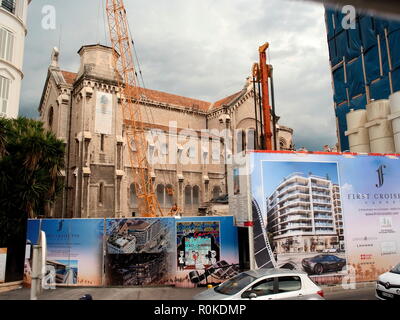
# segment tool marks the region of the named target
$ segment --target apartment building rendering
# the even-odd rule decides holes
[[[310,174],[298,173],[293,173],[285,178],[267,199],[267,231],[273,236],[273,240],[276,253],[313,252],[321,252],[325,250],[336,249],[344,249],[343,228],[343,222],[341,210],[340,192],[340,188],[330,180],[329,176],[325,177],[321,177]]]

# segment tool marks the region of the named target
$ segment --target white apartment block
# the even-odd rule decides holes
[[[327,249],[339,248],[340,242],[340,236],[343,236],[343,224],[342,219],[339,186],[332,183],[328,177],[320,177],[313,175],[306,175],[302,173],[293,173],[284,179],[276,189],[267,199],[267,231],[273,234],[275,247],[278,253],[293,252],[311,252],[320,251]]]
[[[340,193],[340,189],[338,185],[333,185],[333,203],[335,222],[336,229],[339,237],[340,247],[342,249],[344,249],[344,231],[343,222],[342,207]]]
[[[0,116],[10,118],[14,118],[18,117],[20,98],[21,83],[23,78],[23,74],[22,70],[23,62],[25,38],[27,33],[26,20],[27,22],[27,12],[28,6],[31,0],[0,0]]]

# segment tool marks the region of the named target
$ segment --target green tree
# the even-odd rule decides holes
[[[64,166],[64,154],[65,150],[64,143],[56,138],[54,134],[45,130],[41,122],[26,118],[10,119],[0,118],[0,237],[0,244],[5,244],[18,235],[24,234],[27,219],[36,217],[45,213],[47,207],[53,203],[62,189],[62,179],[59,179],[60,173]]]

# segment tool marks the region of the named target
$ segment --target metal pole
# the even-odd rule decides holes
[[[255,128],[256,132],[255,139],[255,149],[257,150],[259,149],[258,144],[258,118],[257,105],[256,88],[255,82],[256,80],[254,76],[253,77],[253,85],[254,99],[255,117],[256,126]]]
[[[271,65],[270,70],[270,76],[271,90],[272,108],[273,129],[273,134],[274,150],[277,150],[277,137],[276,122],[275,103],[274,85],[273,78],[273,69]]]
[[[262,111],[261,94],[261,85],[259,81],[258,84],[258,89],[259,107],[260,116],[261,130],[260,134],[261,136],[261,147],[265,149],[265,145],[264,130],[264,123],[262,115]]]
[[[40,271],[39,262],[40,257],[39,256],[40,245],[33,245],[32,267],[32,279],[30,295],[30,300],[37,300],[38,286],[40,283],[40,279],[39,275]]]
[[[264,124],[265,146],[265,150],[272,150],[272,140],[271,119],[271,108],[269,100],[269,90],[268,85],[269,71],[269,67],[267,63],[266,51],[270,44],[266,43],[259,48],[260,60],[260,78],[262,90],[262,101]]]

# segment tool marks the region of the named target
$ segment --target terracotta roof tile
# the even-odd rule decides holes
[[[61,71],[64,78],[67,84],[68,84],[72,85],[75,81],[77,77],[77,73],[74,73],[66,71]]]
[[[147,99],[158,102],[176,105],[178,106],[191,108],[196,109],[203,111],[207,111],[212,103],[195,99],[194,99],[177,95],[149,89],[142,89],[142,93],[146,96]]]
[[[211,109],[215,109],[232,102],[241,95],[242,91],[236,93],[220,100],[214,103],[207,102],[202,100],[194,99],[177,95],[155,90],[147,89],[141,89],[142,92],[148,100],[163,103],[201,110],[202,111],[207,111]],[[75,81],[77,77],[77,73],[67,72],[69,71],[61,71],[66,82],[72,85]]]
[[[242,94],[242,91],[241,91],[234,93],[234,94],[220,100],[219,100],[212,105],[211,109],[216,109],[224,105],[229,105],[229,103],[230,103],[237,98]]]
[[[203,111],[207,111],[212,103],[204,101],[190,98],[168,93],[163,92],[149,89],[143,89],[142,87],[141,91],[146,97],[148,99],[152,101],[163,103],[171,104],[179,106],[202,110]],[[68,84],[73,84],[77,77],[77,74],[65,71],[61,71],[65,79]]]

